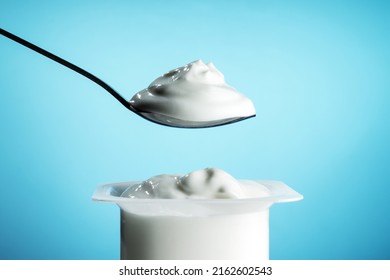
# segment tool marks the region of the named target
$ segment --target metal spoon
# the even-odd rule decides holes
[[[209,121],[193,121],[180,119],[156,113],[137,110],[124,98],[115,90],[110,86],[99,78],[79,67],[47,51],[15,35],[5,30],[0,28],[0,34],[4,36],[49,58],[73,70],[91,80],[101,86],[107,91],[125,107],[134,113],[150,121],[158,124],[172,127],[187,128],[203,128],[212,127],[229,124],[256,116],[254,115],[250,116],[229,118]]]

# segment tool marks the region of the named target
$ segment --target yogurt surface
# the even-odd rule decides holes
[[[256,112],[253,103],[245,96],[227,84],[225,82],[223,74],[211,63],[205,64],[201,59],[180,67],[172,70],[153,81],[147,88],[135,94],[129,102],[138,111],[149,113],[153,114],[155,118],[170,118],[198,122],[205,122],[242,117],[256,116]]]
[[[223,170],[215,168],[207,168],[195,171],[184,175],[175,175],[165,174],[152,177],[140,183],[128,187],[120,196],[135,199],[151,199],[155,198],[172,199],[234,199],[260,197],[267,196],[268,192],[264,189],[250,185],[244,185],[237,180],[232,176]]]

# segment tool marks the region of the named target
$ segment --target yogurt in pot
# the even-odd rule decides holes
[[[237,180],[223,170],[212,168],[207,168],[184,175],[171,175],[167,174],[155,176],[145,181],[128,182],[109,184],[98,187],[93,197],[94,200],[117,203],[121,210],[121,259],[194,259],[208,260],[225,259],[261,259],[265,260],[269,258],[269,208],[273,203],[300,200],[302,196],[281,182],[271,181]]]

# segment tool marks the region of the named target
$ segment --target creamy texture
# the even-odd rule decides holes
[[[131,106],[141,112],[151,113],[156,120],[161,119],[186,120],[196,122],[203,122],[216,121],[224,119],[233,119],[239,117],[250,117],[256,114],[253,103],[246,97],[225,83],[223,74],[217,70],[215,66],[211,63],[206,64],[198,60],[181,67],[170,71],[152,82],[149,87],[135,94],[130,101]]]
[[[165,174],[152,177],[138,184],[130,186],[122,193],[121,197],[146,199],[161,198],[167,199],[188,198],[224,199],[235,198],[249,198],[253,197],[266,196],[267,192],[261,188],[257,188],[240,184],[236,179],[226,172],[220,169],[214,168],[208,168],[200,170],[194,171],[183,176],[177,175],[169,175]]]

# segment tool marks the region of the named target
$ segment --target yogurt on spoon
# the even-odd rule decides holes
[[[123,97],[114,89],[98,77],[74,64],[27,41],[1,28],[0,29],[0,34],[24,46],[29,48],[50,59],[80,74],[94,82],[106,90],[125,107],[134,113],[150,121],[160,124],[173,127],[190,128],[202,128],[228,124],[246,119],[255,115],[253,105],[244,98],[233,89],[224,83],[223,75],[211,64],[207,65],[200,61],[197,61],[171,71],[156,80],[146,89],[138,93],[129,101]],[[239,102],[233,105],[234,100]],[[206,94],[211,92],[213,95]]]
[[[143,114],[148,114],[148,118],[152,118],[157,122],[167,123],[171,122],[177,124],[183,121],[183,126],[187,127],[188,122],[193,123],[193,127],[199,127],[203,123],[213,126],[226,123],[230,120],[233,122],[255,116],[256,112],[253,103],[245,96],[227,84],[225,82],[223,74],[211,63],[205,64],[201,59],[172,70],[153,81],[147,88],[135,94],[129,102],[132,107]]]

